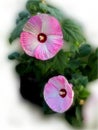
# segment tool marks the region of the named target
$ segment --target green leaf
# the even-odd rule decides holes
[[[74,21],[70,19],[65,19],[62,23],[62,27],[64,35],[64,39],[69,42],[74,44],[75,43],[79,42],[78,43],[80,44],[84,42],[85,40],[85,38],[81,27]]]
[[[76,108],[75,115],[76,113],[76,118],[78,122],[79,126],[83,125],[82,124],[82,120],[83,120],[82,116],[82,112],[81,107],[77,106]]]
[[[54,61],[54,67],[53,65],[54,70],[55,70],[59,72],[57,73],[64,74],[64,69],[66,68],[68,60],[66,56],[66,53],[61,50],[55,57],[53,63]]]
[[[98,79],[98,47],[95,52],[91,53],[91,54],[88,59],[88,66],[90,70],[89,72],[88,70],[87,76],[88,74],[89,81],[94,81],[92,80]]]
[[[20,55],[18,52],[14,52],[8,56],[8,59],[13,60],[17,59],[21,56]]]
[[[82,85],[77,85],[79,86],[73,86],[74,93],[75,93],[74,97],[74,101],[73,104],[76,105],[76,103],[79,107],[81,105],[80,102],[82,100],[85,102],[88,98],[90,96],[90,92],[86,87]]]
[[[79,52],[79,47],[80,45],[77,41],[76,43],[72,44],[74,43],[70,44],[70,50],[73,54],[74,56],[74,54],[77,55],[75,54]]]
[[[79,68],[80,64],[81,66],[81,61],[78,59],[73,59],[69,61],[68,66],[70,69],[74,71],[78,68]]]
[[[30,15],[28,11],[24,11],[20,12],[17,19],[16,20],[16,24],[20,24],[18,23],[23,20],[25,18],[30,18]]]
[[[9,41],[11,43],[16,39],[20,37],[20,34],[22,31],[25,23],[27,22],[28,18],[24,18],[24,19],[20,21],[16,27],[12,32],[10,36]]]
[[[71,125],[75,127],[79,127],[80,128],[83,124],[82,111],[81,107],[80,107],[76,105],[74,106],[72,106],[65,114],[65,118]]]
[[[34,57],[30,57],[30,56],[24,53],[22,54],[21,54],[19,59],[18,59],[20,63],[30,63],[34,61]]]
[[[38,0],[29,0],[26,5],[26,8],[31,14],[35,14],[39,12],[40,10],[39,3],[42,1]]]
[[[96,48],[95,55],[96,53],[96,57],[98,60],[98,48]]]
[[[88,44],[83,44],[79,49],[79,55],[80,57],[84,57],[90,54],[92,49],[91,50],[91,46]]]
[[[76,107],[76,114],[77,120],[80,120],[80,118],[81,120],[80,111],[79,107]]]
[[[90,93],[85,87],[83,90],[79,91],[79,95],[78,95],[80,99],[87,99],[90,94]]]
[[[27,73],[32,72],[33,68],[33,67],[30,63],[26,64],[28,63],[21,63],[16,66],[16,71],[19,75],[23,75]]]
[[[19,17],[22,19],[29,16],[30,15],[28,11],[23,11],[19,13]]]
[[[94,63],[91,68],[91,72],[90,70],[88,77],[90,82],[91,81],[94,81],[92,80],[98,79],[98,61],[94,61]]]
[[[61,11],[56,8],[49,5],[48,10],[49,13],[55,17],[60,21],[62,21],[63,16],[64,17],[63,13],[61,13]]]
[[[37,68],[39,68],[39,69],[42,74],[43,75],[47,74],[49,70],[50,71],[51,71],[53,63],[52,60],[43,61],[39,60],[35,60],[35,66],[36,64]]]
[[[43,9],[43,11],[48,13],[55,17],[60,21],[62,21],[63,16],[64,17],[63,13],[61,13],[61,11],[54,7],[50,5],[46,5],[46,4],[41,3],[39,4],[41,9],[42,11]]]
[[[42,11],[48,13],[48,6],[46,4],[40,3],[39,2],[39,6]]]
[[[76,86],[80,86],[81,85],[86,86],[88,82],[88,77],[80,74],[75,73],[77,74],[73,74],[72,77],[72,79],[70,81]]]

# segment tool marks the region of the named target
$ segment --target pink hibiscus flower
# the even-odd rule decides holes
[[[64,76],[59,75],[59,76],[52,77],[45,86],[44,91],[44,98],[48,106],[54,111],[60,113],[62,113],[68,110],[71,106],[73,102],[74,93],[72,89],[72,84],[69,84],[67,80]]]
[[[32,16],[25,25],[23,29],[23,33],[22,31],[20,38],[20,42],[24,51],[30,56],[34,57],[41,60],[47,60],[55,56],[59,51],[62,48],[63,44],[63,36],[62,32],[61,27],[57,19],[52,16],[45,14],[39,14],[35,16]]]

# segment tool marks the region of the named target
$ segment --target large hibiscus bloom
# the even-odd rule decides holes
[[[56,76],[49,79],[48,83],[46,83],[44,90],[44,98],[48,106],[54,111],[60,113],[62,113],[68,110],[71,106],[73,102],[74,93],[72,89],[72,84],[68,83],[67,79],[63,76],[61,75],[57,76]]]
[[[47,60],[55,56],[59,51],[62,48],[63,44],[63,36],[62,32],[61,27],[57,19],[50,15],[46,14],[39,14],[35,16],[33,16],[28,20],[23,29],[23,33],[22,31],[20,38],[20,42],[24,51],[30,56],[34,57],[41,60]]]

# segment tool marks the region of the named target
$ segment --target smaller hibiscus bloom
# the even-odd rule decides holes
[[[63,45],[63,35],[61,27],[57,19],[50,15],[46,14],[39,14],[35,16],[33,16],[28,20],[23,29],[23,33],[22,31],[20,38],[20,42],[24,51],[30,56],[34,57],[41,60],[47,60],[53,57],[59,52]]]
[[[48,106],[55,112],[62,113],[68,110],[71,106],[73,102],[74,93],[72,89],[72,84],[68,83],[67,79],[63,76],[62,75],[58,75],[60,76],[57,76],[50,78],[48,82],[45,86],[44,91],[44,98]]]

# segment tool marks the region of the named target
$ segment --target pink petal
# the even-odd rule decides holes
[[[72,98],[74,95],[72,88],[72,84],[68,83],[67,79],[63,76],[61,74],[59,77],[58,75],[58,80],[62,85],[63,83],[63,88],[65,88],[69,97]]]
[[[60,97],[58,94],[58,88],[56,88],[56,86],[51,83],[51,81],[52,77],[45,86],[44,93],[44,98],[46,102],[52,110],[57,111],[58,106],[60,109],[60,105],[59,107],[58,102],[59,101]],[[57,104],[56,105],[56,103],[57,103]]]
[[[27,32],[22,32],[20,38],[20,42],[23,49],[26,53],[27,54],[30,56],[34,56],[34,52],[39,43],[38,42],[36,36]]]
[[[68,83],[65,82],[65,88],[67,91],[68,96],[71,98],[73,98],[74,94],[72,89],[72,85]]]
[[[47,60],[54,57],[60,50],[62,48],[63,44],[62,36],[49,36],[46,42],[42,44],[41,44],[37,47],[35,52],[35,56],[37,59],[46,60]]]
[[[53,56],[48,50],[45,44],[41,44],[41,42],[38,47],[36,49],[34,54],[37,59],[43,60],[47,60],[53,57]]]
[[[60,51],[63,46],[63,38],[62,40],[63,37],[62,36],[54,35],[49,35],[47,38],[46,45],[50,53],[52,53],[53,57],[54,56]]]
[[[65,96],[67,97],[63,99],[60,106],[61,106],[62,110],[61,108],[62,112],[61,110],[62,113],[66,111],[71,107],[73,102],[73,98],[71,98],[67,96]]]
[[[62,35],[62,30],[60,25],[57,19],[54,17],[50,15],[44,14],[39,14],[40,19],[41,17],[42,23],[42,28],[41,32],[42,32],[48,35],[61,35],[62,37],[63,33]]]
[[[39,16],[37,14],[36,16],[32,16],[25,25],[23,29],[23,31],[31,33],[38,35],[41,31],[42,26],[42,22]]]
[[[62,109],[60,105],[61,104],[61,100],[60,99],[55,97],[56,98],[48,98],[46,101],[46,102],[51,109],[55,112],[62,113]]]
[[[44,97],[45,95],[46,100],[48,100],[48,98],[52,98],[59,97],[57,88],[52,84],[48,82],[45,86],[45,88],[46,88],[44,92]],[[51,88],[50,89],[50,87],[51,87]]]
[[[58,91],[58,92],[65,87],[64,86],[64,85],[59,79],[61,76],[56,76],[52,77],[50,80],[49,78],[49,83],[50,83],[54,86],[55,86]],[[64,76],[62,76],[62,77],[63,77]]]
[[[66,87],[64,86],[66,82],[68,85],[68,82],[66,78],[64,76],[60,75],[54,78],[58,79],[56,80],[59,81],[62,85],[64,89]]]
[[[68,110],[71,106],[73,102],[73,98],[69,98],[67,95],[66,98],[62,98],[62,97],[60,97],[59,95],[57,96],[58,95],[54,96],[55,94],[53,95],[51,94],[48,95],[48,92],[46,93],[44,92],[44,98],[49,107],[54,111],[59,113],[62,113]],[[51,89],[51,93],[53,93]],[[52,89],[52,88],[51,88]],[[47,95],[48,95],[48,96]]]

